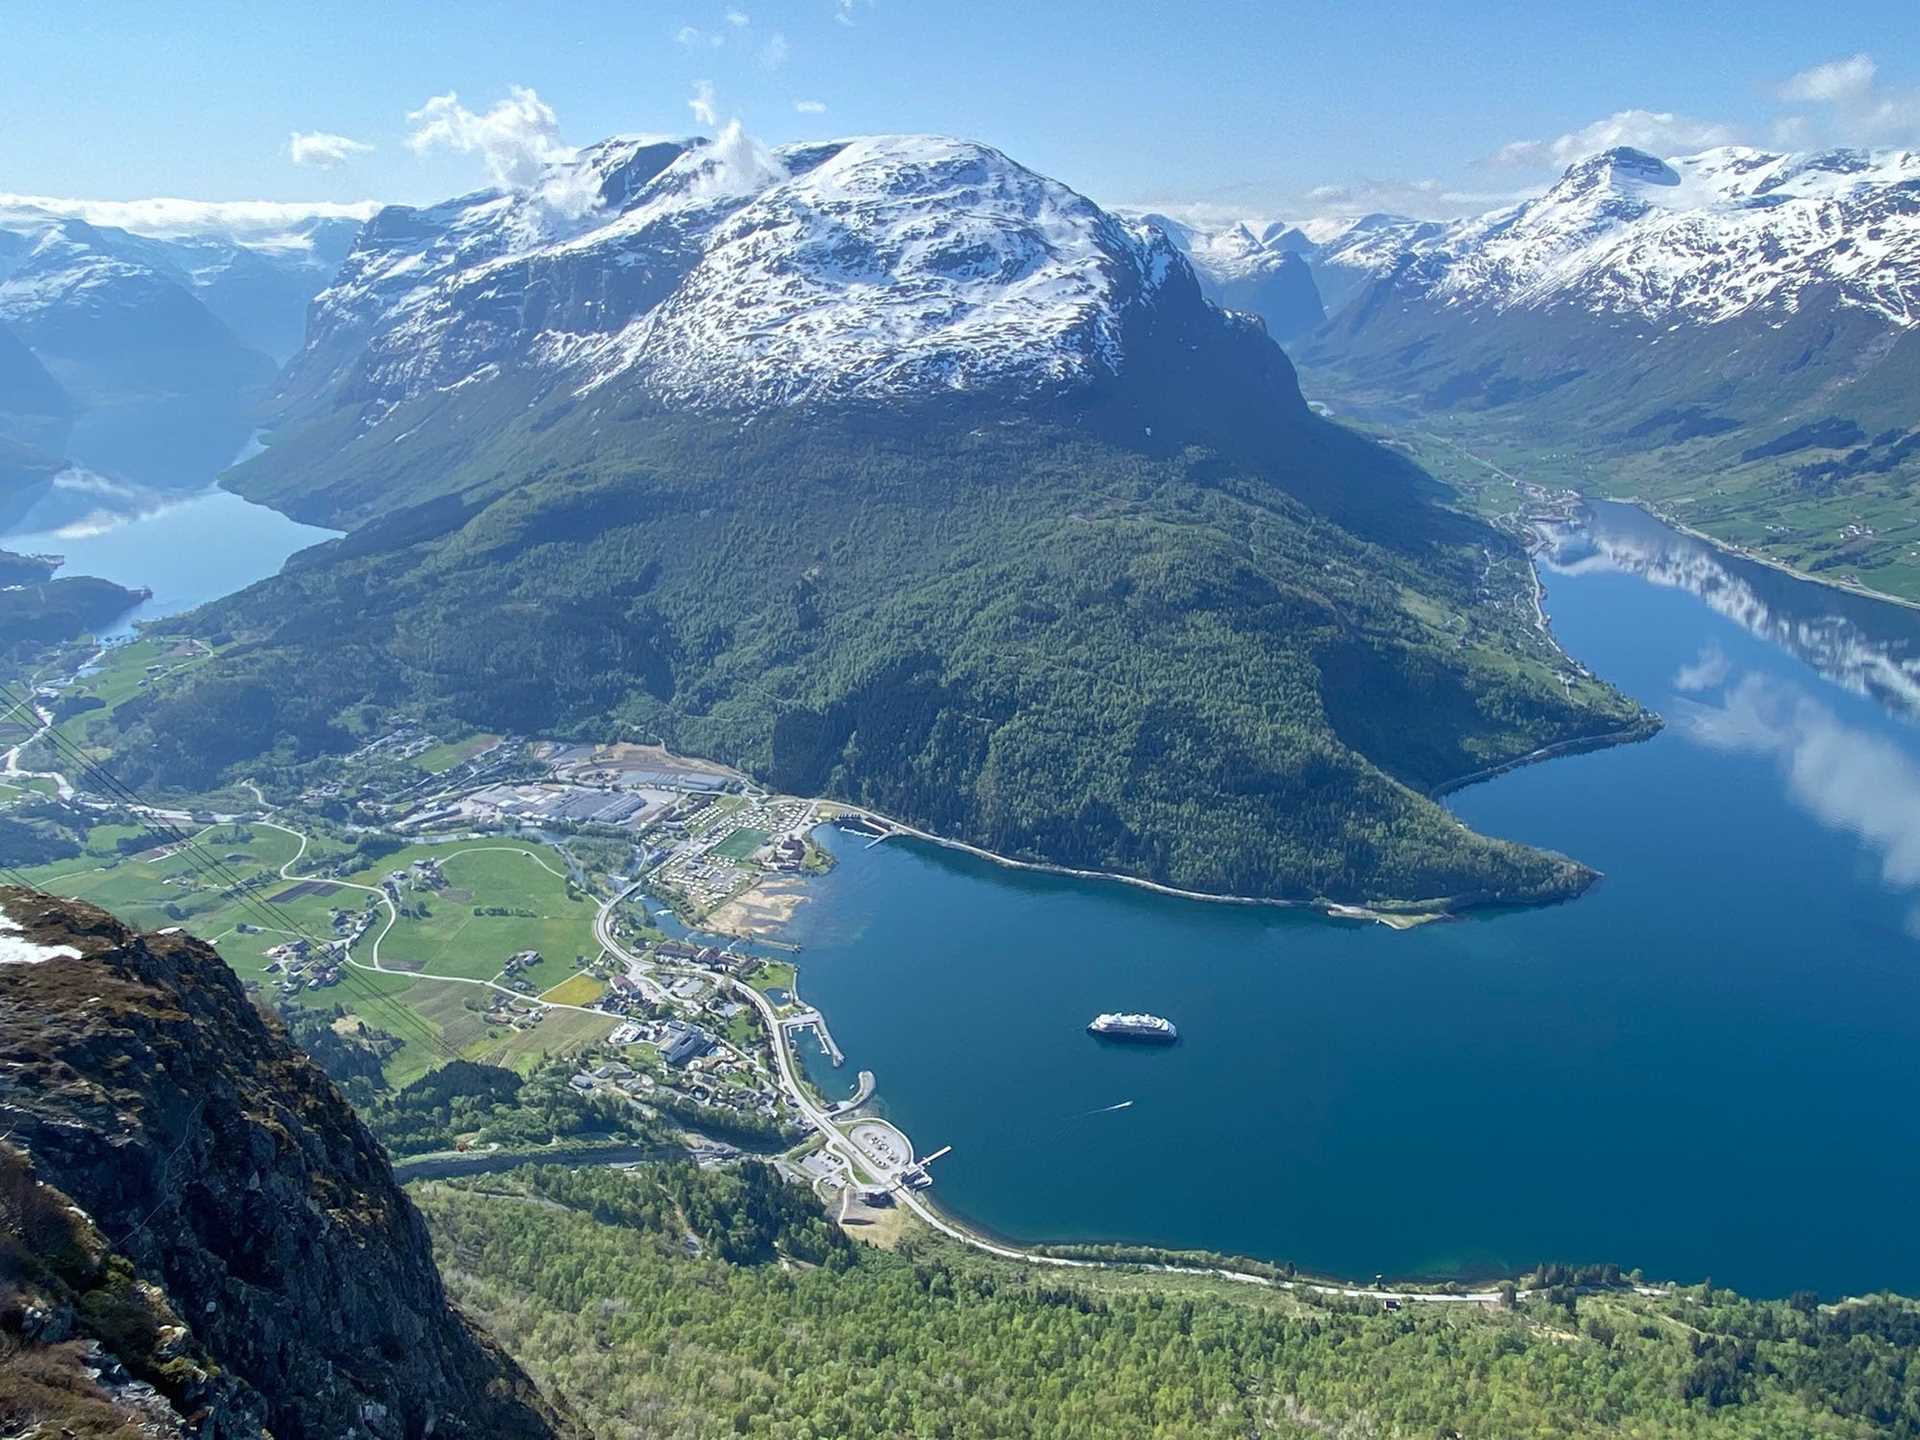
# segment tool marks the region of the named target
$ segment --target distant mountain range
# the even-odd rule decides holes
[[[1275,221],[1257,229],[1242,221],[1211,231],[1156,212],[1137,212],[1140,220],[1164,233],[1190,260],[1207,297],[1223,307],[1259,315],[1275,339],[1287,341],[1317,328],[1326,318],[1323,295],[1306,258],[1319,249],[1300,228]]]
[[[329,280],[350,248],[361,222],[351,216],[290,216],[280,228],[238,231],[214,218],[193,225],[175,218],[162,234],[139,234],[49,207],[64,204],[0,197],[0,477],[43,474],[64,458],[143,485],[164,486],[207,484],[235,455],[282,361],[302,346],[307,303]],[[5,453],[35,457],[10,464]]]
[[[201,618],[240,642],[173,692],[150,692],[108,716],[127,779],[192,790],[237,774],[302,785],[351,740],[342,719],[404,712],[454,727],[659,741],[740,764],[782,790],[840,796],[1012,856],[1118,871],[1205,891],[1446,908],[1573,895],[1593,878],[1577,863],[1467,833],[1426,795],[1433,786],[1537,750],[1645,732],[1637,706],[1568,666],[1535,627],[1523,555],[1512,541],[1435,503],[1432,482],[1390,451],[1312,415],[1266,326],[1209,302],[1181,245],[1160,227],[1115,215],[984,145],[938,137],[882,136],[761,151],[733,135],[711,143],[616,138],[584,150],[525,188],[379,212],[312,308],[307,341],[275,391],[272,444],[228,477],[243,494],[352,531]]]
[[[1730,147],[1673,159],[1617,148],[1576,163],[1543,195],[1480,217],[1444,223],[1375,215],[1304,251],[1332,318],[1293,348],[1314,393],[1343,411],[1400,423],[1417,416],[1528,478],[1651,500],[1695,526],[1799,567],[1920,596],[1920,413],[1920,152],[1838,150],[1798,155]]]

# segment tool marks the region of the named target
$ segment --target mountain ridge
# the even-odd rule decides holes
[[[1594,876],[1578,863],[1467,834],[1425,792],[1435,784],[1552,745],[1645,727],[1639,708],[1566,664],[1533,623],[1523,556],[1514,542],[1443,506],[1440,487],[1391,452],[1311,414],[1286,356],[1258,320],[1211,304],[1179,249],[1157,228],[1123,222],[986,146],[934,137],[882,137],[761,153],[735,136],[686,147],[628,138],[594,146],[525,187],[375,216],[316,314],[308,355],[287,370],[282,428],[226,481],[247,496],[351,531],[199,619],[241,641],[177,694],[158,686],[105,717],[132,782],[205,787],[242,762],[266,784],[319,774],[360,717],[394,708],[505,732],[655,740],[741,766],[778,789],[845,798],[1003,855],[1121,873],[1211,893],[1444,907],[1576,895]],[[1389,723],[1424,705],[1433,723],[1417,730]]]
[[[571,1434],[514,1364],[447,1304],[422,1220],[395,1183],[384,1154],[330,1082],[250,1002],[211,946],[176,931],[141,937],[93,906],[0,887],[0,1173],[16,1225],[47,1240],[64,1226],[64,1241],[6,1253],[4,1325],[15,1344],[39,1350],[47,1367],[67,1363],[80,1342],[97,1378],[74,1380],[51,1405],[102,1405],[207,1436],[372,1437],[413,1440],[426,1433],[538,1440]],[[76,1206],[63,1221],[39,1190],[54,1187]]]

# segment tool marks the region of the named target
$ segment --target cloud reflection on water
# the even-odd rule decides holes
[[[1780,647],[1847,691],[1871,699],[1906,719],[1920,721],[1920,616],[1887,603],[1850,595],[1727,556],[1628,507],[1600,502],[1580,524],[1548,528],[1539,562],[1549,572],[1575,576],[1611,572],[1627,573],[1659,586],[1684,589],[1752,634]],[[1682,690],[1697,687],[1707,672],[1692,677],[1695,687],[1675,681]]]
[[[1732,678],[1721,656],[1721,680],[1691,689],[1721,691],[1717,701],[1676,695],[1671,707],[1673,726],[1686,738],[1722,751],[1768,757],[1778,764],[1791,799],[1825,826],[1852,835],[1878,857],[1882,882],[1892,891],[1920,891],[1920,765],[1894,742],[1842,721],[1832,710],[1798,687],[1755,671]],[[1709,646],[1674,678],[1678,687],[1711,669],[1717,650]],[[1908,911],[1907,931],[1920,939],[1920,903]]]

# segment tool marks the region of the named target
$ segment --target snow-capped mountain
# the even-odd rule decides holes
[[[333,284],[315,300],[306,352],[290,367],[283,395],[296,415],[322,399],[366,405],[364,424],[377,424],[392,407],[507,371],[584,396],[630,388],[665,406],[744,411],[793,404],[885,402],[905,395],[1054,392],[1117,378],[1149,333],[1169,318],[1234,335],[1244,328],[1203,303],[1189,264],[1160,229],[1122,220],[984,145],[930,136],[870,137],[762,151],[735,136],[717,142],[614,139],[586,149],[523,192],[486,191],[427,209],[389,208],[372,219]]]
[[[1668,159],[1621,148],[1575,163],[1545,194],[1491,214],[1444,224],[1385,221],[1356,228],[1327,249],[1367,281],[1302,354],[1346,398],[1510,413],[1539,440],[1628,453],[1684,447],[1673,463],[1694,472],[1789,459],[1800,482],[1827,489],[1903,468],[1913,456],[1914,394],[1920,391],[1920,152],[1840,150],[1797,155],[1729,147]]]
[[[1898,328],[1920,323],[1920,152],[1829,151],[1805,156],[1726,147],[1668,161],[1632,149],[1613,149],[1575,164],[1547,193],[1505,210],[1450,225],[1384,228],[1364,252],[1346,236],[1341,250],[1381,274],[1405,264],[1433,303],[1510,309],[1573,306],[1595,313],[1714,325],[1760,309],[1790,313],[1815,291],[1830,291],[1830,303],[1867,309]]]
[[[360,222],[344,216],[290,216],[280,229],[251,229],[243,241],[203,223],[155,236],[97,224],[69,211],[79,204],[0,197],[0,323],[59,391],[60,404],[0,402],[0,436],[67,454],[100,470],[155,484],[205,483],[232,457],[282,358],[300,346],[306,305],[344,259]]]
[[[1338,313],[1363,287],[1392,270],[1402,255],[1445,232],[1445,223],[1374,212],[1337,229],[1306,253],[1330,316]]]
[[[18,313],[80,291],[96,291],[116,273],[144,284],[157,279],[186,289],[246,344],[282,362],[302,346],[306,303],[335,275],[364,222],[351,213],[332,213],[362,207],[326,207],[314,214],[295,206],[244,207],[190,206],[185,202],[80,202],[0,195],[0,303]],[[16,272],[31,260],[34,274],[14,283]],[[105,223],[103,214],[145,227]],[[73,268],[69,276],[54,273],[61,262]]]
[[[1259,315],[1276,339],[1286,340],[1318,326],[1326,316],[1307,258],[1317,248],[1299,228],[1275,221],[1258,228],[1244,220],[1216,229],[1207,229],[1158,212],[1139,212],[1138,219],[1164,233],[1189,259],[1208,298],[1223,306]]]

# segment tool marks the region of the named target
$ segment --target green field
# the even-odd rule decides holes
[[[441,774],[468,759],[481,750],[502,738],[495,734],[484,733],[455,740],[442,742],[416,756],[412,763],[431,774]]]
[[[769,961],[764,963],[747,978],[751,987],[764,993],[771,989],[780,989],[792,995],[797,973],[795,966],[787,962]]]
[[[768,832],[744,827],[735,830],[717,845],[711,853],[720,858],[735,861],[743,861],[768,842]]]
[[[593,937],[594,903],[583,897],[569,900],[558,855],[540,846],[483,841],[472,845],[413,846],[385,858],[361,879],[376,885],[386,875],[406,871],[415,859],[438,857],[448,888],[438,891],[401,888],[402,907],[426,907],[426,918],[402,917],[381,945],[381,964],[388,968],[476,979],[496,979],[510,954],[538,949],[543,961],[523,972],[534,994],[573,975],[575,955],[599,953]],[[477,907],[533,912],[529,914],[475,915]]]
[[[561,867],[554,853],[528,844],[487,851],[474,846],[414,846],[393,854],[324,893],[278,874],[299,852],[299,838],[258,822],[192,828],[198,863],[185,853],[121,855],[115,846],[120,837],[149,834],[133,826],[101,825],[89,832],[83,854],[24,872],[31,881],[56,894],[100,905],[140,930],[181,927],[212,944],[243,981],[274,986],[265,951],[301,934],[329,939],[335,910],[357,911],[376,900],[367,888],[428,854],[441,857],[449,891],[402,891],[402,904],[427,903],[427,920],[401,919],[381,946],[382,965],[419,959],[429,975],[492,979],[512,951],[536,947],[552,958],[526,972],[534,991],[572,980],[579,988],[567,1003],[590,1004],[599,983],[574,971],[573,955],[598,953],[592,938],[593,902],[567,899],[565,881],[534,861]],[[555,1010],[528,1031],[488,1025],[484,1013],[497,994],[486,987],[345,968],[337,985],[285,997],[297,1005],[341,1006],[406,1043],[384,1066],[390,1083],[402,1085],[446,1059],[446,1051],[526,1070],[546,1055],[602,1041],[616,1022],[613,1018]],[[268,914],[205,879],[202,867],[209,858],[242,879]],[[338,856],[338,848],[314,840],[292,874],[299,875]],[[536,917],[473,917],[474,904],[535,910]],[[384,916],[354,950],[356,960],[371,963],[371,941],[386,923]]]
[[[68,717],[55,727],[64,739],[97,755],[106,753],[88,742],[89,726],[107,711],[161,679],[172,678],[206,664],[211,654],[188,642],[157,638],[137,640],[107,649],[96,672],[81,679],[62,693],[65,702],[88,697],[102,702],[96,707]]]

